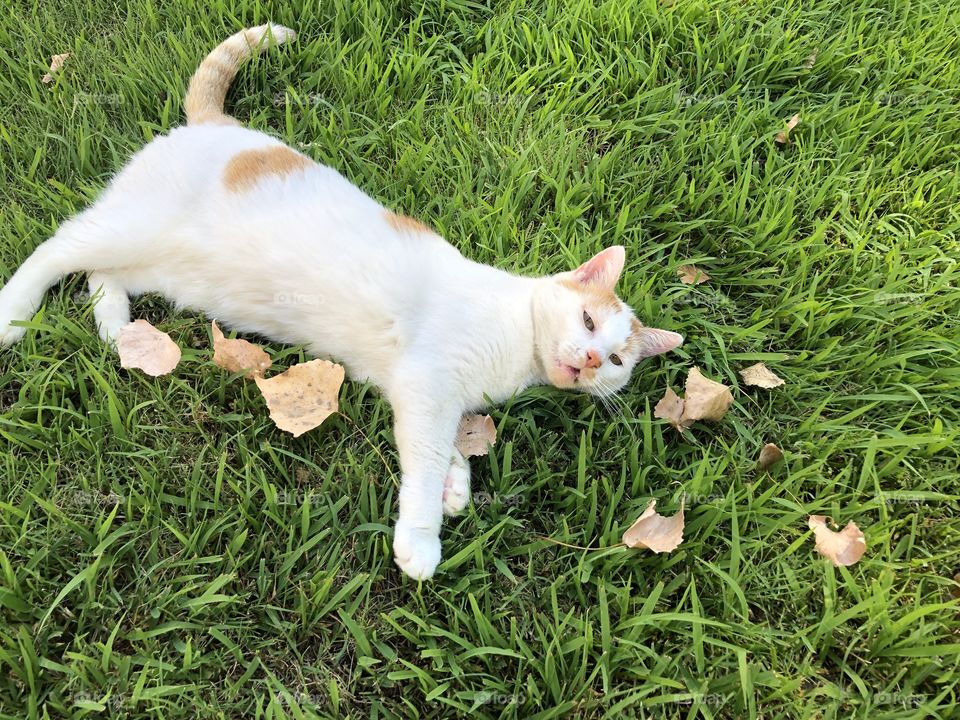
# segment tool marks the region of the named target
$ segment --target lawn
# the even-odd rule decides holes
[[[628,247],[620,293],[645,322],[685,334],[682,350],[644,362],[612,411],[588,397],[537,388],[492,411],[500,437],[490,456],[474,460],[474,504],[444,529],[444,561],[435,580],[419,584],[400,575],[390,552],[399,472],[388,406],[369,386],[346,382],[339,415],[297,440],[273,427],[256,387],[212,365],[207,323],[146,295],[133,308],[185,348],[176,373],[157,379],[125,370],[97,338],[82,276],[72,276],[52,290],[23,342],[0,353],[0,716],[5,718],[564,717],[591,718],[953,718],[960,667],[960,470],[960,179],[960,2],[661,0],[393,3],[371,0],[275,3],[132,0],[18,1],[0,16],[0,277],[4,280],[65,219],[89,204],[133,151],[181,122],[185,83],[205,53],[233,31],[270,20],[297,28],[301,38],[244,68],[227,100],[231,114],[336,168],[383,203],[433,225],[468,257],[522,273],[560,272],[612,243]],[[680,433],[653,416],[653,405],[694,366],[734,388],[735,404],[725,419]],[[666,515],[686,504],[685,542],[669,555],[616,547],[625,528],[654,497]],[[836,568],[816,554],[807,515],[854,521],[866,532],[868,551],[858,565]],[[737,371],[762,360],[788,383],[770,391],[743,386]],[[754,470],[766,442],[780,444],[787,458],[767,475]],[[678,282],[677,267],[692,261],[712,277],[696,287]],[[302,349],[270,344],[277,369],[305,360]],[[50,86],[40,82],[53,53],[73,53]],[[785,145],[774,137],[795,112],[802,118]]]

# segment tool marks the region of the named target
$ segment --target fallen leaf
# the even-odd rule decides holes
[[[784,456],[783,453],[778,446],[772,443],[765,444],[760,453],[757,465],[757,469],[760,473],[765,471],[782,460]]]
[[[802,66],[805,69],[812,69],[816,61],[819,50],[816,50],[806,58]]]
[[[490,416],[471,415],[461,418],[455,443],[456,449],[465,457],[486,455],[491,445],[495,444],[496,438],[496,425]]]
[[[689,285],[697,285],[705,283],[710,280],[710,276],[704,271],[691,264],[686,264],[678,267],[677,272],[681,283]]]
[[[814,533],[817,551],[832,561],[835,566],[851,566],[860,560],[866,549],[866,544],[864,534],[852,520],[841,532],[835,532],[828,527],[826,517],[817,515],[811,515],[808,521],[808,526]]]
[[[793,115],[787,122],[784,130],[779,131],[775,137],[775,142],[779,144],[789,144],[790,142],[789,135],[792,130],[800,121],[800,113]]]
[[[54,78],[53,77],[63,66],[66,60],[70,57],[70,53],[63,53],[63,54],[52,55],[49,72],[42,77],[42,82],[46,84],[52,83]]]
[[[623,533],[622,542],[630,548],[646,547],[656,553],[669,552],[677,548],[683,540],[684,518],[683,500],[677,514],[671,517],[664,517],[655,511],[656,500],[651,500],[647,507],[638,519]]]
[[[733,402],[733,397],[729,388],[721,383],[709,379],[703,376],[698,367],[694,366],[688,373],[685,388],[684,406],[681,421],[686,426],[697,420],[720,420],[726,413]]]
[[[783,380],[770,370],[761,362],[744,369],[739,372],[746,385],[759,387],[769,389],[775,388],[786,384]]]
[[[138,368],[148,375],[156,377],[168,374],[177,366],[181,357],[181,350],[168,334],[157,329],[145,320],[138,319],[121,328],[117,336],[117,350],[122,368]]]
[[[344,368],[331,362],[319,359],[292,366],[285,372],[267,379],[258,376],[254,379],[268,406],[271,418],[279,428],[297,437],[318,426],[330,415],[337,411],[339,390],[344,379]]]
[[[247,378],[262,377],[264,372],[271,367],[272,362],[268,354],[258,346],[243,339],[227,339],[214,320],[211,326],[212,330],[214,351],[213,362],[231,373],[245,371]]]
[[[654,417],[660,419],[666,419],[677,431],[681,431],[685,428],[681,422],[684,406],[684,400],[679,397],[669,386],[663,397],[657,404],[654,409]]]

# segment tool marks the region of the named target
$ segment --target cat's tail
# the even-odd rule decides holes
[[[241,31],[228,38],[207,55],[192,77],[185,100],[185,108],[188,124],[237,124],[236,120],[224,113],[224,103],[227,91],[242,64],[254,54],[262,51],[268,47],[295,39],[295,31],[280,25],[270,23]]]

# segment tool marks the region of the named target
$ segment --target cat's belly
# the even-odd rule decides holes
[[[337,287],[322,288],[298,281],[295,269],[272,269],[262,264],[253,274],[249,268],[237,269],[229,261],[212,268],[205,263],[174,261],[147,268],[131,268],[125,273],[128,292],[134,295],[155,291],[183,310],[202,312],[226,329],[260,335],[276,343],[303,345],[312,355],[330,358],[344,365],[352,379],[384,386],[396,357],[404,351],[403,324],[390,314],[382,302],[355,292],[347,294]]]

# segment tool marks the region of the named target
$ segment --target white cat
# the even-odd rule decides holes
[[[207,56],[194,75],[185,102],[188,124],[152,141],[131,159],[93,206],[66,223],[28,258],[0,292],[0,343],[11,344],[26,332],[10,322],[31,319],[47,288],[68,272],[88,271],[90,292],[99,296],[94,312],[101,337],[110,342],[129,320],[129,296],[156,291],[181,307],[197,309],[235,329],[305,346],[311,354],[338,359],[353,378],[375,383],[392,405],[403,479],[393,545],[396,563],[412,578],[430,578],[441,560],[440,529],[443,515],[462,511],[469,498],[469,464],[452,447],[461,415],[540,383],[606,396],[624,387],[637,360],[676,348],[684,340],[677,333],[644,327],[612,292],[624,266],[624,248],[611,246],[571,272],[545,277],[521,277],[471,261],[421,223],[385,209],[334,170],[318,164],[266,134],[244,128],[222,111],[225,94],[241,63],[270,42],[290,41],[296,33],[279,25],[265,25],[236,33]]]

